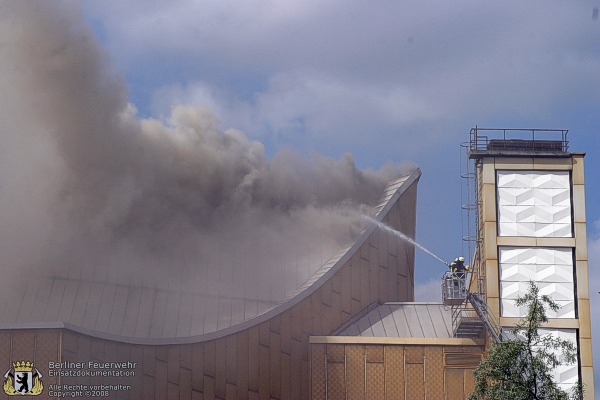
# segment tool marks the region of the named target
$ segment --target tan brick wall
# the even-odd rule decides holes
[[[42,400],[52,399],[48,394],[48,389],[49,385],[60,384],[60,377],[50,377],[48,374],[48,362],[61,362],[60,349],[60,331],[52,329],[41,329],[39,330],[22,330],[0,331],[0,368],[2,376],[11,368],[13,362],[22,361],[28,361],[32,362],[42,375],[42,382],[44,386],[43,392],[34,398]],[[3,390],[1,395],[5,396]]]
[[[312,343],[311,348],[311,398],[327,400],[340,399],[370,399],[393,400],[434,399],[464,399],[473,389],[474,382],[472,372],[481,358],[483,346],[426,345],[422,346],[387,344],[332,344]],[[460,361],[447,366],[446,355],[453,356]]]

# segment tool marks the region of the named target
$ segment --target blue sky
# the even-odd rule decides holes
[[[586,152],[587,208],[592,311],[595,338],[600,335],[597,319],[600,282],[600,208],[595,200],[600,196],[600,145],[597,136],[600,126],[600,0],[507,2],[496,3],[473,1],[337,1],[291,0],[283,2],[261,1],[202,1],[184,0],[173,2],[131,0],[80,2],[85,17],[104,47],[116,71],[124,77],[131,101],[142,117],[166,118],[175,104],[207,105],[219,116],[223,128],[235,128],[265,145],[268,155],[289,147],[308,154],[313,152],[336,158],[351,152],[360,168],[379,168],[388,160],[399,162],[409,160],[419,165],[423,173],[419,186],[417,240],[443,258],[450,259],[465,251],[461,238],[461,168],[466,162],[460,147],[472,127],[535,128],[569,129],[570,150]],[[417,300],[438,300],[438,276],[443,272],[437,261],[419,252],[416,269]],[[599,346],[595,344],[596,366],[600,366]]]

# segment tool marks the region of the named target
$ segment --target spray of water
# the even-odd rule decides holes
[[[426,248],[401,232],[394,229],[387,225],[382,222],[378,221],[371,217],[364,215],[362,216],[371,223],[375,224],[379,228],[402,239],[403,240],[412,244],[425,252],[441,262],[445,265],[448,265],[448,263]]]

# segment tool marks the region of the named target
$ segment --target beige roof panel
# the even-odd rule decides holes
[[[361,315],[340,329],[335,336],[387,337],[422,338],[452,338],[451,309],[440,303],[411,303],[386,303],[372,307]]]

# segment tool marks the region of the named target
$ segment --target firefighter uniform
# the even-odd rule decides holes
[[[450,272],[452,272],[453,276],[453,278],[460,279],[464,279],[467,271],[469,270],[469,266],[464,264],[464,257],[457,257],[453,262],[449,264]]]

